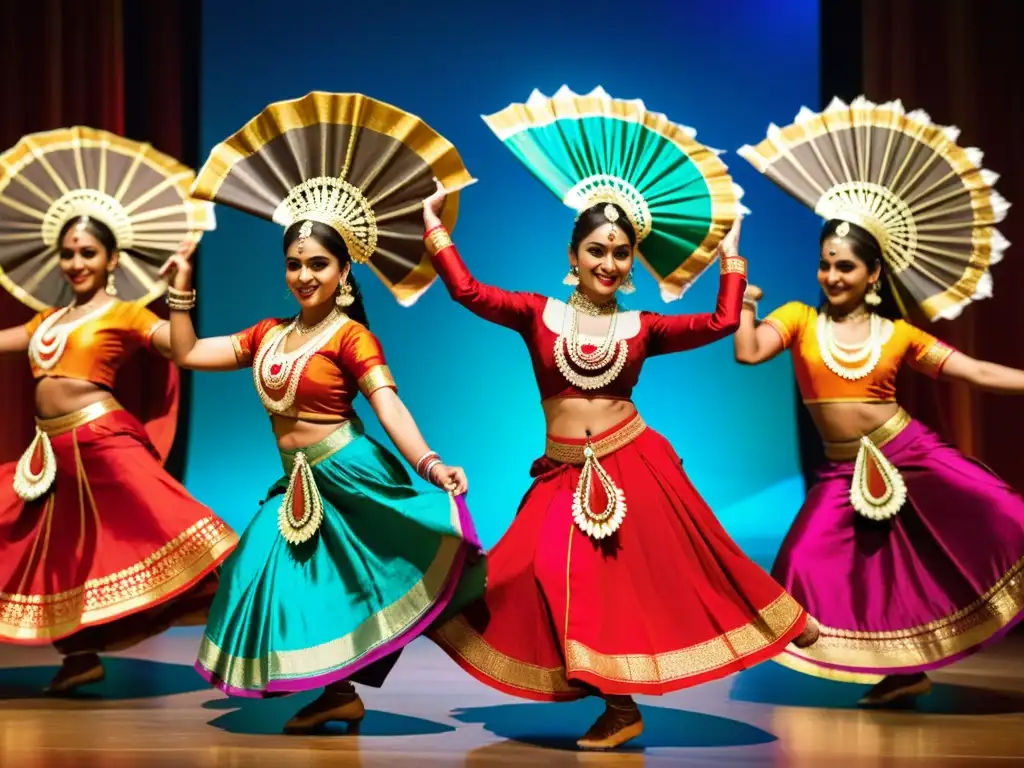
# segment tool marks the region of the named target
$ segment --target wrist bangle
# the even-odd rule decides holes
[[[189,311],[195,307],[196,303],[196,290],[192,289],[187,291],[183,291],[169,286],[167,290],[167,295],[166,300],[170,309],[176,311]]]
[[[428,450],[415,464],[415,469],[417,474],[422,476],[423,472],[423,467],[427,460],[431,458],[439,458],[436,452]]]
[[[727,256],[723,255],[721,258],[721,275],[732,274],[739,274],[746,277],[747,273],[747,263],[745,258],[738,256]]]
[[[443,249],[453,245],[453,243],[447,230],[442,227],[436,227],[429,232],[425,237],[426,248],[432,257]]]
[[[433,469],[438,465],[444,463],[438,458],[432,458],[426,465],[422,474],[423,479],[429,482],[433,482],[431,477]]]

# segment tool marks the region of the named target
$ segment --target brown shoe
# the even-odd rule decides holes
[[[815,644],[819,638],[820,634],[820,627],[817,621],[812,617],[808,615],[804,630],[792,642],[798,648],[807,648]]]
[[[927,694],[931,691],[932,685],[930,678],[923,673],[907,675],[893,675],[887,676],[873,687],[858,703],[862,707],[881,707],[898,701],[910,699]]]
[[[365,708],[360,698],[350,683],[328,686],[320,697],[304,707],[285,724],[284,729],[285,734],[298,734],[309,733],[329,722],[344,722],[348,724],[349,733],[357,733],[360,723],[365,715]]]
[[[105,671],[99,656],[93,653],[68,655],[64,657],[61,667],[51,681],[49,685],[44,688],[44,693],[57,695],[67,693],[83,685],[101,682],[105,677]]]
[[[643,730],[643,721],[638,706],[629,696],[606,697],[606,709],[585,735],[576,742],[581,750],[606,750],[613,749],[642,734]]]

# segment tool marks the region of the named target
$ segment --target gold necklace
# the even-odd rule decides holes
[[[330,311],[321,321],[312,326],[307,326],[302,320],[301,313],[296,316],[293,330],[297,335],[302,336],[314,334],[328,325],[341,313],[335,308]]]
[[[597,305],[578,292],[570,298],[566,312],[571,313],[569,334],[565,330],[565,318],[563,314],[563,328],[555,340],[554,355],[556,366],[567,381],[582,390],[596,390],[609,385],[621,372],[628,356],[628,343],[625,339],[615,340],[618,320],[617,305],[614,299],[607,303],[614,306],[611,312],[605,309],[606,305]],[[583,351],[579,336],[579,312],[590,314],[612,314],[609,328],[601,344],[589,353]],[[580,373],[570,365],[570,358],[574,366],[588,373]],[[583,303],[582,307],[576,305],[574,299]]]
[[[595,316],[614,315],[618,310],[617,300],[614,297],[602,304],[595,303],[580,291],[576,291],[570,297],[568,301],[569,306],[586,315]]]

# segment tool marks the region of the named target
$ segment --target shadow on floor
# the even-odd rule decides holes
[[[265,699],[221,698],[207,702],[202,706],[206,709],[225,712],[208,723],[214,727],[234,734],[259,735],[280,735],[287,720],[306,704],[315,699],[319,692],[313,692]],[[374,710],[368,710],[358,732],[361,737],[432,735],[455,731],[453,726],[426,719],[405,715]],[[344,735],[349,732],[345,723],[332,723],[316,733],[323,735]]]
[[[209,689],[208,684],[188,665],[174,664],[156,661],[117,657],[103,657],[107,677],[102,682],[85,686],[69,694],[58,697],[45,694],[43,690],[58,670],[57,666],[12,667],[0,669],[0,700],[49,700],[53,699],[114,701],[168,696]]]
[[[831,709],[855,709],[859,699],[871,686],[830,681],[803,674],[770,662],[738,674],[730,692],[730,699],[737,701],[784,706]],[[1024,712],[1024,695],[978,687],[935,682],[931,695],[889,709],[908,710],[930,714],[957,715],[992,715]]]
[[[460,722],[478,724],[499,737],[537,746],[576,750],[575,741],[586,732],[604,708],[599,700],[588,699],[580,702],[560,703],[513,704],[455,710],[451,715]],[[643,735],[619,751],[634,752],[649,748],[705,748],[759,745],[775,741],[776,737],[766,731],[742,722],[717,716],[663,707],[641,705],[645,728]]]

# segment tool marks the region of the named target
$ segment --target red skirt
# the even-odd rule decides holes
[[[548,457],[566,458],[568,451],[581,453],[583,441],[549,438],[548,455],[533,465],[535,480],[508,531],[488,555],[488,583],[485,597],[431,633],[431,638],[465,669],[484,683],[510,694],[537,700],[567,700],[589,695],[588,687],[610,694],[661,694],[720,678],[780,654],[803,629],[807,618],[803,608],[736,546],[689,481],[672,446],[636,416],[593,441],[601,465],[624,495],[628,510],[617,532],[595,541],[575,524],[572,509],[583,460],[562,464]],[[606,496],[595,478],[591,508],[603,509]]]
[[[24,496],[26,472],[17,472],[17,462],[0,466],[0,641],[29,644],[56,643],[63,652],[108,650],[125,647],[175,624],[203,622],[216,587],[215,569],[233,548],[238,539],[227,525],[194,499],[164,469],[141,423],[111,399],[58,419],[39,421],[39,432],[48,439],[52,455],[38,439],[31,460],[22,468],[41,478],[50,464],[56,472],[45,493],[27,502],[14,490],[17,477]]]

